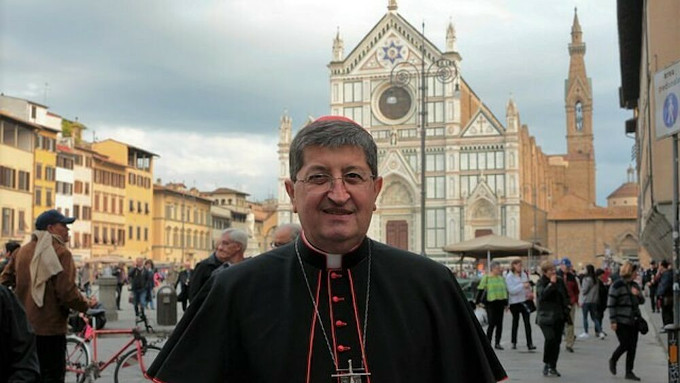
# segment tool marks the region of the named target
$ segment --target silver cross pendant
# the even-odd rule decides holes
[[[363,381],[362,377],[366,377],[370,376],[370,373],[365,372],[364,368],[359,368],[355,370],[352,365],[352,361],[351,358],[348,362],[348,369],[340,369],[334,374],[330,376],[333,378],[338,379],[340,383],[362,383]]]

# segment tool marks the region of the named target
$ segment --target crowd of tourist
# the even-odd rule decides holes
[[[557,367],[562,340],[567,352],[573,353],[576,339],[595,337],[603,339],[608,336],[606,328],[611,328],[618,341],[618,346],[608,358],[609,371],[616,376],[618,360],[626,353],[624,379],[636,381],[641,380],[634,372],[634,366],[638,337],[645,325],[639,306],[645,303],[645,294],[649,297],[652,313],[660,312],[664,326],[673,322],[672,275],[668,261],[652,262],[650,268],[642,271],[637,264],[626,261],[622,264],[606,263],[602,269],[588,263],[577,273],[568,257],[557,260],[542,262],[532,273],[524,269],[520,259],[512,261],[506,271],[498,261],[491,262],[487,271],[478,282],[475,298],[476,311],[481,322],[487,325],[487,337],[496,350],[505,350],[502,344],[503,314],[508,311],[512,314],[511,344],[513,350],[517,350],[519,321],[522,317],[526,339],[526,348],[530,351],[535,349],[531,327],[531,313],[536,312],[535,320],[544,336],[543,353],[543,376],[562,376]],[[580,307],[583,332],[576,337],[574,329]]]

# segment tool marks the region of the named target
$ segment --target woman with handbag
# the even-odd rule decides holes
[[[512,315],[512,326],[511,331],[512,349],[516,349],[518,327],[520,314],[523,320],[528,350],[533,350],[537,347],[533,346],[530,318],[530,313],[536,310],[533,298],[533,294],[528,276],[523,270],[521,260],[514,260],[511,264],[511,268],[506,277],[506,283],[509,295],[509,308]]]
[[[486,334],[490,343],[493,336],[494,328],[496,331],[494,349],[501,350],[505,349],[500,344],[502,334],[503,318],[503,314],[508,301],[508,293],[504,278],[501,274],[501,268],[499,262],[490,262],[490,272],[482,278],[478,286],[479,293],[477,303],[483,303],[487,311],[489,325],[488,325]]]
[[[642,320],[638,305],[644,304],[644,298],[640,292],[640,288],[634,280],[637,273],[637,267],[630,262],[626,261],[621,267],[619,273],[621,277],[612,284],[609,291],[608,306],[612,331],[616,332],[619,344],[609,360],[609,369],[612,374],[616,376],[616,365],[619,358],[626,352],[626,367],[625,380],[641,381],[633,372],[634,363],[638,338],[638,321]]]
[[[542,276],[538,281],[536,287],[536,296],[537,308],[536,323],[539,325],[544,336],[544,349],[543,360],[544,364],[543,375],[546,376],[562,376],[556,369],[556,365],[559,355],[561,341],[566,322],[570,320],[569,311],[569,300],[566,285],[562,279],[556,275],[556,266],[550,261],[543,261],[541,265]]]

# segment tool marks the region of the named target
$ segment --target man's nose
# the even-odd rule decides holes
[[[328,192],[328,198],[332,200],[337,203],[343,203],[349,199],[350,195],[345,184],[344,183],[342,178],[334,178],[331,182],[330,189]]]

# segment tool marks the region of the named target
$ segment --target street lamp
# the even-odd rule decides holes
[[[425,62],[425,40],[424,31],[425,25],[423,22],[422,26],[420,51],[421,55],[421,64],[419,69],[417,65],[407,61],[400,62],[392,68],[390,76],[390,83],[398,87],[405,88],[410,84],[412,77],[416,77],[419,82],[420,102],[420,135],[421,185],[421,200],[420,204],[421,214],[421,255],[425,256],[426,222],[425,208],[426,200],[426,178],[425,174],[426,168],[425,152],[426,134],[427,112],[427,79],[432,78],[443,84],[451,83],[458,78],[458,70],[453,60],[442,58],[434,59],[426,71]],[[394,104],[398,101],[396,95],[388,95],[386,102],[389,104]],[[458,83],[455,83],[455,91],[458,91]]]

